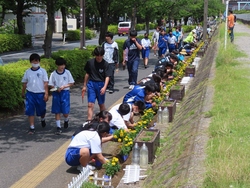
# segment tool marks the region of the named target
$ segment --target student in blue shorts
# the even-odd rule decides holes
[[[105,164],[108,160],[102,155],[101,140],[109,134],[110,128],[109,124],[106,122],[100,122],[95,129],[86,127],[86,129],[75,135],[68,147],[65,156],[65,160],[68,165],[73,166],[79,166],[76,168],[82,172],[83,168],[87,168],[92,169],[90,165],[88,165],[91,160],[93,159],[98,160],[101,164]]]
[[[64,118],[64,129],[68,128],[69,117],[70,107],[70,87],[74,84],[74,80],[69,70],[65,69],[66,65],[66,63],[65,59],[61,58],[57,58],[55,62],[56,66],[57,64],[57,69],[51,73],[49,80],[49,84],[48,85],[54,90],[52,93],[53,98],[52,101],[52,108],[51,112],[55,114],[56,123],[57,131],[56,129],[56,134],[61,134],[62,132],[60,120],[61,118],[61,114],[63,114]]]
[[[29,123],[30,123],[30,127],[28,131],[28,134],[34,134],[35,132],[35,128],[34,124],[35,118],[35,112],[37,116],[41,116],[41,124],[43,128],[46,126],[45,118],[46,112],[46,103],[48,100],[48,76],[46,70],[40,67],[40,57],[39,55],[34,53],[30,55],[29,59],[31,64],[31,68],[27,69],[22,79],[22,85],[23,83],[22,92],[22,97],[26,99],[25,106],[25,113],[28,117]]]
[[[87,121],[91,121],[93,116],[94,105],[96,100],[97,99],[100,110],[101,111],[105,110],[105,93],[109,82],[109,78],[112,74],[112,72],[109,66],[108,62],[107,62],[103,59],[104,53],[104,49],[101,47],[96,47],[93,52],[94,58],[88,61],[87,62],[84,69],[86,72],[84,79],[84,82],[82,90],[82,98],[83,98],[86,91],[87,91],[88,101],[88,110]]]

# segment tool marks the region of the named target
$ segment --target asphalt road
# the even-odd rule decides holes
[[[43,55],[44,53],[42,46],[44,43],[44,38],[35,38],[34,41],[33,48],[28,49],[24,49],[23,51],[14,52],[10,52],[4,53],[1,55],[0,56],[2,59],[4,64],[12,62],[15,62],[22,59],[28,59],[31,53],[38,53],[39,55]],[[81,47],[80,46],[80,42],[79,41],[75,42],[67,42],[66,40],[65,44],[63,43],[62,36],[63,35],[55,33],[53,34],[52,47],[52,51],[64,50],[68,50]],[[98,36],[95,38],[90,40],[86,40],[85,44],[86,46],[91,45],[98,45]],[[113,39],[115,40],[118,39],[125,39],[128,37],[126,36],[119,36],[115,35]],[[146,32],[144,31],[140,31],[139,30],[138,35],[144,34]],[[154,30],[150,30],[151,33]]]
[[[66,149],[67,143],[70,139],[75,129],[86,120],[87,111],[87,103],[86,98],[82,104],[81,95],[81,90],[82,84],[74,86],[71,90],[71,108],[69,129],[63,130],[63,134],[59,136],[54,134],[56,127],[54,117],[50,112],[51,104],[51,97],[48,102],[46,120],[47,124],[46,128],[42,128],[40,124],[40,119],[36,118],[35,127],[36,125],[36,135],[27,135],[26,131],[29,127],[26,115],[18,115],[5,119],[0,120],[0,146],[0,188],[16,187],[61,188],[66,187],[73,177],[75,177],[79,172],[74,168],[69,167],[63,160]],[[127,81],[128,75],[127,70],[123,71],[120,67],[120,71],[115,76],[115,92],[112,94],[106,94],[106,108],[108,108],[118,101],[129,91]],[[38,49],[31,50],[2,55],[4,62],[12,62],[18,59],[27,59],[31,53],[43,53],[42,49]],[[142,78],[148,75],[152,72],[156,58],[150,54],[149,68],[145,69],[142,62],[140,65],[138,79]],[[79,42],[62,45],[62,41],[58,41],[58,39],[54,39],[53,44],[53,51],[57,51],[59,49],[71,49],[79,46]],[[43,160],[48,161],[49,166],[43,166],[44,171],[37,170],[37,167],[45,164],[38,164]],[[22,185],[19,181],[25,178],[29,180],[29,186]],[[98,39],[94,39],[90,41],[86,41],[86,44],[97,44]],[[98,112],[97,103],[95,107],[95,112]],[[36,42],[37,46],[39,44],[37,40]],[[58,151],[58,148],[64,148],[62,149]]]

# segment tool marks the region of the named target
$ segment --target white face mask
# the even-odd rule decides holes
[[[40,63],[36,64],[32,63],[31,64],[33,68],[37,68],[40,67]]]

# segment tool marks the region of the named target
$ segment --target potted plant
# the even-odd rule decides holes
[[[105,175],[113,177],[111,176],[114,176],[121,168],[121,167],[119,163],[119,159],[117,157],[113,157],[111,161],[110,159],[107,163],[103,164],[103,166],[105,169]]]
[[[194,77],[195,75],[195,66],[191,64],[190,64],[186,67],[185,72],[185,76]]]
[[[167,99],[169,100],[163,100],[159,106],[162,108],[163,111],[165,107],[167,107],[169,112],[169,122],[172,122],[173,121],[176,110],[176,100],[171,100]]]
[[[149,130],[147,129],[143,129],[137,136],[134,141],[134,143],[137,143],[140,148],[144,142],[148,148],[148,161],[149,163],[153,163],[154,157],[155,159],[155,154],[158,146],[159,146],[160,135],[160,131],[157,129],[153,129]]]
[[[185,85],[173,85],[170,90],[170,94],[169,98],[173,100],[181,101],[183,98],[185,94]]]

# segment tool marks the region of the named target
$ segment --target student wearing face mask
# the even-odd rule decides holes
[[[144,37],[141,42],[142,44],[142,56],[144,64],[145,69],[148,68],[148,62],[150,50],[151,45],[151,41],[148,37],[148,33],[146,33],[145,32]]]
[[[22,85],[23,83],[22,92],[22,97],[26,99],[25,102],[25,113],[28,117],[29,123],[30,123],[30,127],[28,131],[28,134],[34,134],[35,132],[35,124],[34,126],[35,113],[37,114],[36,115],[41,117],[41,124],[43,128],[46,126],[45,118],[46,110],[46,103],[48,100],[48,76],[46,70],[40,67],[40,57],[39,55],[34,53],[35,54],[31,54],[29,59],[31,64],[31,68],[27,69],[22,79]]]

